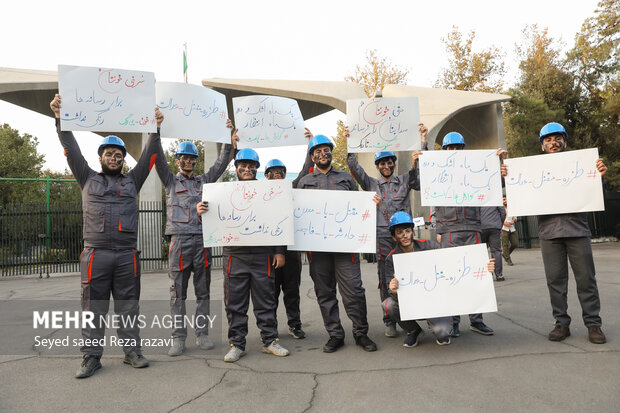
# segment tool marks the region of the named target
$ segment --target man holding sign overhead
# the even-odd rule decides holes
[[[375,166],[381,177],[377,179],[369,176],[358,162],[354,153],[349,153],[347,157],[347,163],[353,175],[364,191],[372,191],[376,192],[374,200],[377,204],[377,246],[376,253],[378,264],[378,272],[380,296],[382,302],[388,298],[389,294],[388,284],[392,275],[385,272],[385,261],[387,256],[393,249],[395,245],[389,230],[389,218],[398,211],[404,211],[411,214],[411,209],[409,197],[409,193],[412,189],[420,190],[419,176],[415,172],[415,167],[421,151],[412,151],[412,170],[400,176],[394,176],[397,158],[394,152],[389,151],[375,152]],[[385,313],[383,319],[386,329],[384,334],[388,337],[396,337],[397,333],[394,320]],[[420,123],[419,128],[421,136],[423,149],[427,150],[426,137],[428,130]],[[345,139],[349,139],[349,131],[347,127],[344,132]]]
[[[203,184],[215,182],[225,170],[230,159],[232,147],[236,148],[236,134],[232,134],[231,144],[224,144],[219,157],[211,168],[204,174],[196,176],[194,172],[199,153],[196,145],[190,141],[181,142],[178,146],[175,155],[179,171],[176,175],[171,172],[160,142],[157,148],[156,168],[166,192],[167,215],[165,235],[171,236],[169,254],[170,306],[171,316],[183,318],[186,313],[185,303],[187,296],[188,283],[192,272],[194,273],[193,283],[197,302],[196,315],[204,320],[208,316],[210,307],[211,249],[204,247],[200,218],[194,206],[201,201]],[[168,356],[179,356],[184,352],[187,333],[187,327],[180,323],[172,331],[173,341]],[[214,345],[208,337],[207,323],[196,323],[196,345],[205,350],[211,349]],[[232,130],[232,124],[228,119],[227,127]]]
[[[568,290],[568,261],[570,261],[577,287],[577,293],[582,309],[582,318],[587,329],[589,342],[602,345],[607,340],[601,329],[600,304],[590,239],[591,234],[586,213],[567,213],[564,214],[541,215],[537,217],[541,250],[555,325],[554,329],[548,335],[549,341],[561,341],[570,336],[570,327],[571,318],[568,314],[567,294]],[[552,122],[545,125],[540,131],[539,142],[544,153],[549,154],[564,152],[567,145],[568,135],[564,127],[558,123]],[[596,170],[603,176],[608,169],[600,158],[595,163]],[[508,176],[507,166],[502,166],[502,176]]]
[[[72,132],[60,130],[61,96],[56,94],[50,105],[56,119],[57,132],[70,168],[82,190],[84,230],[84,249],[80,257],[82,297],[82,309],[96,314],[94,328],[89,326],[82,329],[82,336],[86,342],[95,344],[81,346],[83,360],[76,374],[77,379],[92,376],[101,366],[100,359],[102,355],[105,332],[104,319],[109,309],[110,294],[114,297],[115,312],[125,320],[118,329],[118,335],[127,344],[122,348],[125,354],[124,363],[137,368],[149,367],[149,361],[142,356],[138,324],[140,289],[140,261],[137,249],[138,223],[138,194],[149,174],[155,152],[155,148],[160,139],[159,132],[151,134],[135,167],[125,175],[122,170],[127,152],[123,141],[112,134],[103,139],[98,151],[102,172],[97,172],[90,168],[83,156]],[[163,116],[156,108],[155,113],[158,131],[163,120]]]
[[[345,332],[340,321],[336,291],[336,285],[338,285],[346,312],[353,324],[353,333],[356,344],[360,346],[366,351],[377,351],[376,345],[368,336],[367,310],[366,306],[365,291],[362,285],[361,274],[358,254],[348,253],[308,252],[310,260],[310,274],[314,282],[315,290],[325,326],[330,338],[324,346],[323,351],[329,353],[334,352],[344,345]],[[357,187],[352,177],[347,173],[333,168],[331,164],[333,144],[325,135],[318,135],[313,137],[309,143],[309,153],[316,167],[313,171],[301,179],[297,187],[301,189],[347,190],[357,191]]]

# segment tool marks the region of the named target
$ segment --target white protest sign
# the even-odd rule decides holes
[[[401,319],[406,320],[422,319],[463,314],[471,314],[498,311],[492,277],[487,268],[489,261],[486,244],[473,245],[393,255],[395,275],[399,282],[398,297]]]
[[[496,150],[458,150],[456,151],[425,151],[419,158],[420,171],[421,205],[426,206],[502,206],[502,190],[499,158],[496,154]]]
[[[58,65],[59,91],[62,100],[60,114],[61,130],[113,132],[156,132],[157,128],[155,116],[155,84],[154,73],[126,70]]]
[[[400,151],[420,149],[421,142],[418,127],[420,121],[418,97],[407,97],[405,98],[380,98],[348,100],[346,109],[350,135],[347,142],[349,153],[362,152],[393,151]]]
[[[258,95],[233,98],[234,119],[239,138],[238,147],[243,148],[249,147],[255,148],[296,145],[307,145],[308,141],[304,136],[305,124],[296,100],[282,97]]]
[[[295,243],[288,250],[335,252],[345,252],[372,253],[376,252],[376,205],[372,200],[374,193],[353,191],[293,189]]]
[[[246,246],[285,245],[292,244],[294,239],[292,212],[293,208],[291,191],[293,187],[290,180],[261,180],[204,184],[202,201],[208,201],[208,211],[202,215],[203,238],[205,247],[218,246]]]
[[[526,157],[504,160],[509,174],[505,177],[506,193],[508,204],[508,212],[510,216],[520,216],[595,211],[605,210],[601,176],[596,167],[596,160],[599,156],[596,148]]]
[[[172,82],[156,82],[157,106],[165,117],[161,127],[161,137],[191,139],[225,143],[230,143],[230,130],[226,127],[227,113],[226,96],[211,89],[196,85]]]

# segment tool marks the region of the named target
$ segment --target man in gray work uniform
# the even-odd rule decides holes
[[[419,175],[415,173],[415,168],[420,151],[412,151],[412,169],[408,172],[399,176],[394,176],[397,158],[394,152],[389,151],[375,152],[375,166],[381,175],[379,179],[370,177],[358,163],[355,154],[349,153],[347,157],[347,163],[354,177],[364,191],[372,191],[376,192],[374,199],[377,204],[377,212],[376,233],[377,247],[376,251],[379,286],[381,302],[385,301],[389,296],[389,281],[393,278],[393,274],[386,274],[385,267],[387,255],[395,248],[395,243],[390,233],[389,226],[389,219],[396,212],[403,211],[411,215],[411,209],[409,197],[409,193],[411,189],[420,190]],[[390,316],[384,313],[383,320],[386,327],[384,336],[391,337],[397,337],[396,323]],[[419,127],[422,139],[422,149],[427,150],[426,139],[427,130],[421,123]],[[349,137],[348,127],[344,133],[345,139]]]
[[[360,267],[358,254],[321,252],[308,252],[310,260],[310,275],[313,280],[318,303],[320,307],[325,327],[329,334],[330,338],[323,348],[324,352],[331,353],[343,346],[345,333],[340,321],[336,291],[336,284],[338,284],[345,310],[353,325],[353,333],[356,344],[360,346],[366,351],[376,351],[376,345],[368,336],[367,309],[364,289],[362,284]],[[309,152],[316,167],[313,171],[301,179],[297,187],[301,189],[347,190],[357,191],[357,187],[351,175],[331,167],[333,143],[324,135],[317,135],[309,142]]]
[[[86,327],[82,329],[82,337],[86,340],[102,340],[105,336],[105,327],[101,320],[108,313],[110,292],[114,298],[114,312],[125,320],[129,319],[136,322],[130,325],[124,320],[117,330],[118,337],[127,343],[123,348],[125,355],[124,362],[136,368],[148,367],[149,361],[142,356],[138,322],[140,289],[140,268],[139,253],[137,249],[138,211],[137,201],[139,192],[149,174],[156,146],[160,139],[159,130],[163,117],[156,108],[157,133],[151,134],[135,167],[126,174],[122,173],[126,150],[123,140],[113,135],[104,138],[98,150],[102,172],[98,173],[89,167],[71,131],[60,131],[61,96],[56,94],[50,105],[55,116],[58,135],[65,152],[68,164],[82,191],[84,249],[80,257],[82,310],[93,312],[95,328]],[[101,366],[100,359],[104,350],[100,344],[82,346],[83,360],[75,377],[82,378],[92,376]]]
[[[286,246],[238,246],[223,248],[224,296],[225,307],[229,326],[228,334],[230,349],[224,358],[224,362],[236,362],[245,354],[246,338],[248,331],[248,315],[249,301],[251,296],[256,323],[260,330],[263,345],[262,352],[282,357],[289,355],[289,351],[279,344],[276,315],[275,269],[284,267]],[[239,181],[245,181],[256,180],[257,170],[260,165],[258,154],[252,148],[246,148],[239,151],[235,157],[235,162],[236,173]],[[203,214],[209,209],[205,201],[197,205],[198,213]]]
[[[189,141],[180,142],[176,152],[176,163],[180,170],[176,175],[171,172],[162,148],[159,143],[156,165],[157,172],[165,188],[166,194],[167,214],[165,234],[171,236],[169,252],[170,303],[171,316],[184,320],[186,313],[186,302],[189,279],[193,270],[193,281],[197,307],[195,315],[196,335],[196,345],[205,351],[214,347],[208,336],[210,297],[211,265],[211,248],[204,248],[200,218],[195,207],[202,199],[203,184],[215,182],[227,168],[231,153],[231,147],[236,146],[235,135],[232,136],[232,144],[224,144],[219,157],[209,171],[199,176],[194,175],[198,154],[197,146]],[[172,334],[173,341],[168,353],[169,356],[179,356],[184,352],[187,335],[187,329],[184,322],[174,323]],[[232,124],[228,120],[227,126],[232,129]]]
[[[577,294],[582,310],[582,319],[588,330],[588,340],[596,345],[606,343],[606,335],[601,331],[600,301],[595,274],[595,269],[590,239],[591,235],[586,213],[569,213],[537,216],[541,250],[553,316],[555,320],[555,327],[548,335],[549,341],[561,341],[570,336],[570,327],[571,318],[568,314],[567,296],[568,292],[568,263],[569,261],[576,281]],[[564,127],[560,123],[550,122],[540,130],[539,141],[542,151],[546,154],[563,152],[566,148],[568,135]],[[603,177],[608,169],[599,157],[594,166]],[[508,172],[506,166],[502,166],[502,175],[506,176]]]
[[[476,244],[480,243],[481,233],[480,207],[465,207],[442,206],[434,208],[436,221],[436,231],[438,235],[438,240],[443,248]],[[463,150],[465,147],[465,141],[462,135],[457,132],[450,132],[443,137],[442,150]],[[495,332],[489,327],[484,324],[482,314],[478,313],[469,315],[470,323],[470,329],[475,332],[485,335],[491,335]],[[453,326],[452,337],[458,337],[460,333],[459,325],[460,321],[460,315],[453,316]],[[498,150],[498,155],[505,157],[505,151]]]
[[[504,281],[502,261],[502,246],[501,233],[504,221],[506,218],[506,212],[504,206],[493,206],[489,207],[480,207],[482,236],[481,240],[488,245],[491,251],[492,258],[495,258],[495,271],[496,281]]]

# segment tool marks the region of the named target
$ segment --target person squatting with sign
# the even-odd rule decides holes
[[[200,218],[194,206],[201,201],[203,184],[216,182],[226,169],[231,155],[231,147],[236,148],[237,137],[234,133],[231,138],[231,144],[224,144],[219,157],[211,168],[204,174],[196,176],[194,172],[199,153],[196,145],[189,141],[181,142],[178,146],[175,155],[179,171],[175,176],[170,170],[160,142],[157,146],[156,170],[166,192],[166,206],[167,214],[165,235],[172,236],[169,251],[170,305],[171,316],[183,319],[186,314],[186,302],[188,285],[192,270],[194,274],[193,281],[196,300],[196,320],[206,320],[210,310],[211,248],[204,248]],[[168,356],[179,356],[184,352],[187,333],[185,325],[174,326],[172,333],[172,344],[168,352]],[[196,345],[205,351],[215,346],[208,338],[208,322],[196,322]],[[232,123],[227,119],[227,127],[232,130]]]
[[[571,318],[568,314],[567,294],[568,290],[568,260],[574,273],[577,289],[577,295],[581,305],[583,321],[588,330],[588,340],[598,345],[606,342],[605,334],[601,331],[600,301],[595,274],[595,269],[590,239],[591,235],[586,213],[541,215],[537,217],[541,250],[555,326],[548,336],[549,341],[561,341],[570,336],[570,328]],[[546,154],[560,153],[566,150],[568,135],[564,127],[558,123],[552,122],[543,126],[539,135],[541,150]],[[601,157],[596,162],[595,167],[603,177],[608,170]],[[502,165],[502,177],[507,176],[508,172],[506,165]]]
[[[480,211],[480,207],[469,207],[439,206],[434,208],[434,215],[436,219],[436,231],[438,235],[438,240],[443,248],[476,244],[480,243],[481,230]],[[457,132],[450,132],[443,137],[442,146],[442,150],[463,150],[465,147],[465,141],[462,135]],[[475,332],[485,335],[491,335],[495,332],[484,323],[482,314],[478,313],[469,315],[470,323],[470,329]],[[460,315],[455,315],[453,319],[452,337],[458,337],[460,334],[459,326],[460,322]],[[502,161],[506,156],[506,151],[498,148],[497,154]],[[416,167],[416,173],[419,174],[419,170]]]
[[[344,345],[345,333],[340,320],[336,290],[336,284],[341,294],[346,313],[353,323],[353,334],[356,344],[360,346],[366,351],[377,351],[377,346],[368,336],[367,308],[364,288],[362,284],[359,255],[352,253],[309,252],[310,271],[325,327],[330,337],[328,341],[323,347],[323,351],[327,353],[335,352]],[[305,189],[344,190],[357,191],[357,187],[351,175],[335,168],[331,165],[333,144],[325,135],[318,135],[313,137],[309,144],[309,152],[315,165],[314,170],[299,181],[298,188]]]
[[[376,239],[377,243],[376,253],[380,295],[381,302],[388,298],[389,293],[388,286],[391,275],[385,272],[385,261],[388,253],[393,250],[395,244],[389,230],[389,217],[398,211],[404,211],[411,214],[411,208],[409,198],[409,192],[413,189],[420,191],[419,174],[417,177],[414,169],[421,151],[412,151],[412,169],[408,172],[399,176],[394,176],[397,158],[394,152],[388,151],[376,152],[374,158],[375,165],[382,178],[377,179],[369,176],[357,161],[355,154],[349,153],[347,157],[347,163],[354,177],[364,191],[372,191],[376,192],[373,199],[377,205]],[[385,337],[397,337],[396,324],[392,318],[384,314],[383,321],[385,325]],[[419,128],[421,135],[423,149],[427,150],[426,135],[428,130],[420,123]],[[345,128],[344,135],[345,139],[349,139],[349,129]]]
[[[69,131],[61,131],[60,122],[61,96],[57,93],[49,105],[55,116],[57,132],[70,168],[82,191],[84,249],[80,257],[82,311],[93,311],[95,328],[85,326],[82,330],[82,338],[94,344],[81,347],[83,358],[81,365],[76,374],[77,378],[89,377],[102,367],[100,360],[104,349],[100,344],[105,336],[105,327],[102,322],[109,309],[110,293],[114,299],[114,312],[120,316],[136,321],[139,315],[140,281],[140,262],[137,248],[138,210],[138,194],[149,174],[151,168],[157,157],[155,149],[160,140],[159,129],[164,117],[156,108],[157,133],[151,133],[135,167],[126,174],[122,173],[125,157],[127,152],[123,141],[118,137],[111,135],[104,138],[98,150],[102,172],[97,172],[89,167],[81,152],[73,133]],[[121,325],[117,330],[118,337],[128,344],[123,347],[125,355],[123,362],[137,368],[149,367],[149,362],[141,353],[141,343],[138,322],[128,325]]]
[[[416,347],[423,332],[417,321],[413,320],[404,321],[400,319],[400,313],[398,299],[399,282],[395,275],[393,258],[395,254],[415,252],[442,248],[440,244],[432,240],[420,240],[414,239],[414,226],[412,218],[408,213],[401,211],[392,215],[389,222],[389,229],[396,246],[386,256],[385,271],[390,275],[388,281],[390,295],[383,302],[384,313],[400,325],[407,334],[402,346],[410,348]],[[427,319],[427,324],[434,334],[438,345],[447,345],[451,343],[450,336],[452,332],[452,316]],[[488,263],[488,271],[492,273],[494,269],[494,257]]]
[[[480,207],[481,225],[482,232],[481,237],[481,242],[486,243],[490,249],[492,257],[495,259],[495,271],[496,281],[500,282],[505,280],[503,273],[502,257],[501,232],[506,215],[505,208],[501,206]]]
[[[289,351],[279,344],[276,315],[275,269],[285,266],[285,246],[228,246],[223,248],[224,278],[224,299],[229,328],[228,334],[230,349],[224,358],[224,362],[235,362],[245,355],[246,339],[248,328],[248,315],[249,301],[251,296],[256,323],[260,330],[263,344],[262,352],[282,357],[289,355]],[[258,154],[252,148],[246,148],[241,150],[236,154],[234,163],[238,180],[243,181],[256,180],[257,170],[260,165]],[[203,215],[208,209],[208,205],[205,201],[197,204],[198,214]]]

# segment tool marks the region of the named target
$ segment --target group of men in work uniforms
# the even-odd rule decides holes
[[[256,180],[260,161],[257,153],[251,148],[237,150],[237,132],[230,121],[231,143],[224,145],[214,165],[203,175],[194,175],[199,150],[190,142],[180,142],[176,152],[177,175],[170,172],[158,132],[164,116],[156,109],[157,133],[151,133],[137,165],[126,174],[122,173],[126,151],[123,141],[115,136],[106,136],[99,148],[101,173],[89,168],[71,132],[61,132],[59,125],[61,99],[57,94],[50,105],[55,115],[59,138],[64,148],[68,163],[82,190],[84,218],[84,251],[80,258],[82,281],[82,308],[104,316],[108,312],[110,293],[114,296],[116,314],[139,314],[140,264],[137,243],[137,196],[153,165],[166,190],[167,219],[165,234],[171,237],[169,256],[170,310],[172,315],[184,316],[188,285],[192,273],[197,304],[196,317],[209,315],[211,268],[211,250],[203,245],[201,216],[210,207],[202,199],[202,184],[215,182],[226,169],[233,150],[235,171],[239,181]],[[493,256],[488,265],[499,281],[501,274],[501,245],[492,231],[487,234],[481,223],[481,209],[477,207],[436,207],[433,212],[438,240],[415,240],[408,192],[420,189],[418,161],[421,151],[413,151],[411,158],[411,169],[403,175],[395,176],[397,157],[393,152],[379,152],[374,155],[379,178],[370,177],[350,153],[346,159],[352,174],[335,169],[332,164],[333,143],[324,135],[314,136],[306,129],[309,146],[304,167],[293,183],[293,188],[358,191],[358,182],[364,191],[375,191],[374,201],[377,205],[377,248],[379,292],[384,312],[385,336],[397,337],[396,323],[406,332],[404,347],[416,347],[422,330],[417,321],[400,321],[397,296],[398,286],[392,258],[394,254],[479,243],[484,235],[491,245]],[[245,354],[250,296],[263,344],[263,352],[283,357],[290,354],[279,342],[276,314],[280,291],[284,294],[289,334],[296,339],[304,339],[300,315],[301,258],[298,251],[287,251],[286,246],[254,246],[250,247],[225,247],[223,251],[224,297],[230,348],[223,360],[233,363]],[[570,335],[566,301],[568,256],[575,274],[578,294],[591,343],[605,343],[605,337],[601,330],[600,308],[587,222],[583,214],[558,214],[539,217],[541,247],[556,326],[548,339],[559,342]],[[377,351],[377,346],[368,335],[367,307],[358,254],[308,251],[309,270],[326,331],[330,336],[322,351],[332,353],[344,345],[345,332],[340,319],[336,287],[339,291],[345,311],[352,323],[354,342],[366,351]],[[426,320],[439,345],[450,345],[450,337],[459,337],[459,315]],[[567,133],[560,124],[547,124],[540,132],[541,149],[546,153],[560,152],[566,148]],[[135,338],[137,344],[124,346],[125,362],[136,368],[148,367],[149,363],[141,352],[138,327],[117,329],[119,337]],[[90,377],[99,367],[103,346],[82,346],[83,359],[76,378]],[[183,354],[188,333],[186,327],[173,328],[170,357]],[[286,167],[279,159],[272,159],[265,166],[266,179],[286,179]],[[466,141],[458,132],[450,132],[443,138],[443,150],[463,150]],[[493,330],[484,324],[481,314],[469,314],[471,330],[484,335],[493,335]],[[205,351],[214,347],[206,327],[196,329],[196,345]],[[83,338],[100,338],[104,336],[104,327],[82,329]],[[427,150],[426,129],[421,123],[422,150]],[[608,170],[600,158],[595,165],[602,176]],[[506,150],[497,149],[501,161],[507,156]],[[506,166],[501,165],[502,177],[508,174]]]

